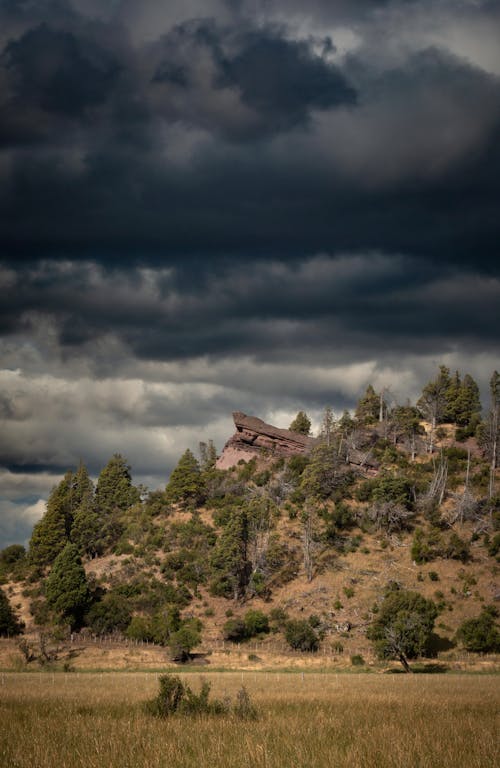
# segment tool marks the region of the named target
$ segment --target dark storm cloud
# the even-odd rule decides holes
[[[189,22],[175,27],[159,44],[161,58],[151,81],[157,86],[167,86],[164,96],[171,119],[187,119],[192,123],[221,133],[231,140],[256,138],[289,130],[295,126],[308,124],[311,109],[326,109],[355,102],[356,93],[338,69],[312,53],[309,43],[286,40],[282,30],[269,28],[240,30],[220,28],[211,20]],[[225,114],[222,102],[219,110],[215,110],[213,102],[221,99],[221,91],[226,96],[228,92],[240,95],[231,108],[241,110],[240,120],[234,122]],[[192,112],[190,105],[193,90],[198,90],[201,109]],[[210,110],[204,97],[207,85],[211,92]]]
[[[423,266],[417,260],[373,254],[313,258],[296,265],[278,261],[244,266],[236,263],[194,275],[188,270],[122,269],[101,270],[96,264],[50,263],[12,273],[1,316],[5,334],[25,334],[44,317],[51,319],[61,347],[74,354],[91,355],[92,346],[112,333],[139,359],[163,361],[185,360],[206,355],[215,359],[247,355],[256,360],[286,360],[292,356],[309,361],[320,359],[332,338],[337,353],[348,350],[352,358],[365,356],[367,348],[383,356],[386,346],[395,351],[421,350],[429,342],[445,349],[459,342],[465,347],[497,348],[497,329],[500,323],[500,283],[498,279],[452,272],[447,267]],[[23,418],[23,399],[12,418]],[[10,414],[8,402],[3,410]]]
[[[97,20],[79,15],[75,8],[59,15],[55,5],[46,3],[46,21],[36,12],[33,25],[16,31],[4,44],[0,69],[3,150],[0,177],[3,193],[0,205],[4,257],[80,256],[176,263],[179,258],[264,258],[273,257],[304,258],[314,252],[377,249],[468,264],[473,257],[480,268],[491,266],[496,250],[499,165],[500,87],[499,79],[438,48],[415,52],[387,68],[373,67],[360,50],[333,64],[329,36],[294,39],[285,26],[245,22],[220,24],[214,19],[188,20],[158,31],[156,39],[134,45],[127,41],[126,12],[119,27],[110,16]]]

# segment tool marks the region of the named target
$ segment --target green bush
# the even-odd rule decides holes
[[[431,581],[435,582],[439,580],[439,576],[437,572],[435,571],[429,571],[428,576]]]
[[[252,637],[261,634],[269,632],[269,621],[267,616],[262,611],[253,609],[248,611],[247,611],[244,617],[244,623],[247,637]]]
[[[359,654],[356,654],[351,656],[351,665],[354,666],[364,666],[365,662],[363,656]]]
[[[244,621],[239,618],[230,618],[223,626],[223,635],[224,639],[235,643],[240,642],[246,639],[246,629]]]
[[[467,651],[481,653],[496,653],[500,652],[500,632],[498,626],[498,611],[495,606],[489,606],[484,608],[478,618],[464,621],[459,628],[457,632],[457,638],[463,645]]]
[[[289,620],[285,626],[285,638],[288,644],[294,649],[306,652],[309,651],[314,652],[318,650],[319,644],[319,639],[315,631],[311,626],[307,620]]]
[[[199,693],[195,693],[190,686],[183,682],[178,676],[166,674],[161,676],[159,680],[160,686],[159,692],[155,699],[146,703],[146,711],[157,717],[166,718],[176,714],[193,716],[198,715],[225,715],[231,713],[237,717],[244,719],[253,719],[258,715],[246,689],[242,687],[237,694],[235,704],[231,707],[230,700],[210,699],[211,684],[203,680]]]

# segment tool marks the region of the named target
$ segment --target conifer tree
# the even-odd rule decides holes
[[[110,513],[116,510],[120,511],[124,511],[139,501],[140,496],[138,490],[132,485],[131,468],[127,463],[125,458],[119,454],[114,454],[106,466],[101,472],[98,479],[96,491],[96,503],[101,512],[106,513]]]
[[[169,500],[194,505],[202,501],[204,494],[204,484],[200,466],[198,462],[190,449],[187,449],[181,457],[177,465],[173,471],[166,487],[166,493]]]
[[[243,507],[232,514],[217,542],[211,558],[211,565],[215,573],[215,577],[211,585],[211,593],[237,599],[244,593],[249,577],[251,567],[247,557],[247,548],[249,536],[249,529],[247,512]]]
[[[33,529],[29,547],[29,563],[41,567],[52,563],[65,546],[68,541],[70,518],[71,491],[72,477],[71,473],[67,473],[63,479],[52,491],[48,499],[46,512]]]
[[[462,382],[456,397],[454,410],[455,422],[458,426],[464,429],[468,429],[470,435],[472,435],[477,427],[480,420],[481,406],[478,386],[474,379],[467,373]]]
[[[359,423],[366,425],[374,423],[379,420],[380,406],[380,396],[375,391],[371,383],[367,388],[363,397],[358,402],[355,412],[355,417]]]
[[[311,422],[306,413],[302,410],[297,413],[295,419],[291,423],[289,427],[290,431],[299,433],[305,435],[309,435],[311,427]]]
[[[11,637],[20,634],[23,628],[23,624],[17,619],[10,605],[10,603],[7,597],[0,587],[0,637]]]
[[[72,629],[77,628],[82,624],[84,615],[90,604],[90,592],[84,569],[76,545],[68,543],[56,558],[51,572],[46,582],[45,591],[48,605],[55,613],[60,621],[68,623]]]

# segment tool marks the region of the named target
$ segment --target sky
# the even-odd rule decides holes
[[[316,429],[327,405],[337,414],[353,406],[368,384],[388,389],[392,403],[413,401],[441,363],[475,376],[485,400],[492,371],[499,368],[500,92],[500,2],[489,0],[221,0],[0,0],[0,546],[26,542],[51,490],[65,471],[84,460],[94,478],[116,451],[129,459],[135,481],[162,488],[182,452],[212,438],[219,451],[233,430],[231,411],[240,410],[286,428],[299,409],[307,410]]]

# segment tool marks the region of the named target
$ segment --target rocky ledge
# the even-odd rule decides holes
[[[236,465],[241,460],[247,462],[256,456],[264,454],[279,457],[288,457],[299,454],[307,453],[317,443],[316,439],[290,430],[278,428],[268,424],[256,417],[248,416],[241,412],[234,412],[233,416],[236,432],[227,442],[216,464],[218,469],[227,469]]]

